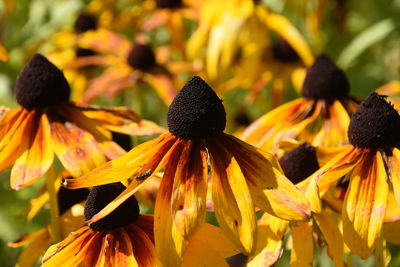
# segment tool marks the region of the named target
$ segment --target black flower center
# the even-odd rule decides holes
[[[27,109],[33,109],[58,105],[69,100],[70,92],[70,87],[61,70],[60,70],[41,54],[35,54],[33,57],[24,68],[18,77],[15,88],[16,99],[20,105]]]
[[[118,144],[120,146],[127,151],[131,150],[132,148],[132,141],[129,135],[124,134],[115,132],[112,132],[112,140]]]
[[[58,199],[59,213],[61,215],[69,209],[74,205],[86,200],[90,191],[86,188],[76,189],[75,190],[69,189],[62,187],[60,187],[60,188],[57,195]],[[71,178],[73,177],[69,177],[67,178]]]
[[[295,62],[299,60],[299,57],[295,50],[294,50],[286,40],[282,39],[281,38],[278,42],[273,45],[272,50],[274,58],[282,62],[289,63]]]
[[[167,116],[168,128],[171,133],[180,138],[187,139],[191,139],[206,138],[218,135],[225,129],[226,123],[226,115],[224,107],[221,100],[206,82],[196,75],[191,80],[187,82],[175,98],[169,108]]]
[[[349,140],[351,144],[357,147],[365,148],[389,150],[400,145],[400,117],[398,113],[391,104],[386,101],[386,96],[378,95],[377,93],[373,92],[360,104],[356,111],[352,116],[349,127],[348,134]]]
[[[308,67],[302,90],[302,94],[305,98],[312,99],[322,99],[326,100],[330,102],[337,99],[342,99],[348,96],[350,88],[348,80],[344,72],[339,68],[336,65],[328,56],[321,54],[323,55],[318,56],[311,67]]]
[[[238,113],[234,118],[235,123],[240,126],[247,126],[251,124],[251,121],[249,117],[244,113]]]
[[[156,64],[156,60],[155,55],[152,48],[148,45],[140,44],[135,44],[130,51],[127,58],[127,63],[132,67],[139,70],[143,71],[147,71],[154,67]]]
[[[168,9],[178,8],[182,6],[182,0],[156,0],[156,4],[158,8],[170,8]]]
[[[95,30],[97,27],[97,23],[95,18],[89,15],[83,14],[81,14],[76,20],[74,25],[74,29],[76,33],[82,33],[91,30]]]
[[[96,55],[96,54],[93,50],[89,49],[79,48],[76,51],[76,57],[86,57]]]
[[[132,196],[124,202],[108,215],[102,219],[89,225],[89,227],[93,229],[98,231],[103,230],[112,230],[118,228],[123,227],[133,222],[138,218],[139,214],[139,206],[136,198]],[[127,188],[122,183],[113,183],[105,185],[96,186],[91,190],[87,199],[84,211],[85,219],[88,220],[92,218],[96,214],[100,211],[112,201],[121,193]]]
[[[316,149],[308,143],[305,143],[288,152],[278,160],[281,166],[286,177],[295,184],[299,183],[308,177],[313,173],[319,169],[319,166],[316,153]]]

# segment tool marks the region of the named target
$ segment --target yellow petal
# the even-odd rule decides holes
[[[179,160],[173,183],[172,196],[172,215],[176,226],[187,241],[205,219],[205,211],[207,191],[208,168],[205,147],[189,140],[187,142]]]
[[[332,259],[335,265],[339,267],[344,266],[343,257],[344,247],[343,238],[339,228],[338,227],[338,222],[334,220],[332,216],[333,214],[327,210],[323,210],[320,214],[314,214],[313,216],[318,226],[322,233],[327,244],[328,254]]]
[[[210,152],[213,178],[212,185],[212,196],[216,215],[219,223],[224,231],[234,244],[245,254],[251,254],[255,248],[256,222],[254,207],[252,199],[244,176],[236,159],[226,151],[213,145]]]
[[[393,152],[392,156],[387,157],[388,167],[389,180],[390,180],[393,186],[393,190],[395,198],[399,206],[400,206],[400,150],[396,148],[394,148],[392,154]]]
[[[370,256],[374,248],[376,239],[379,237],[383,221],[387,199],[388,191],[387,177],[385,167],[380,152],[370,152],[365,157],[361,163],[355,168],[350,179],[350,183],[344,205],[346,207],[343,211],[343,231],[344,240],[351,251],[359,255],[364,259]]]
[[[287,229],[289,225],[289,222],[270,215],[265,212],[258,222],[258,228],[257,243],[255,253],[249,257],[247,265],[248,267],[271,266],[276,262],[281,255],[282,251],[282,241]]]
[[[166,105],[170,105],[172,101],[176,95],[178,91],[174,84],[169,76],[162,74],[157,74],[153,73],[151,74],[145,74],[143,78],[146,81],[151,85],[153,86],[159,96],[164,102]]]
[[[293,244],[290,262],[292,266],[298,267],[307,266],[313,266],[313,237],[312,222],[310,221],[308,222],[291,222],[291,228]]]
[[[205,266],[214,266],[229,267],[228,263],[225,260],[217,251],[215,251],[214,247],[211,247],[206,243],[198,239],[194,239],[189,242],[182,262],[182,266],[204,267]]]
[[[49,168],[53,163],[54,153],[51,146],[50,127],[46,114],[37,114],[32,129],[30,136],[26,137],[28,140],[27,146],[22,154],[16,161],[12,169],[10,179],[12,189],[18,189],[29,185],[35,182],[46,173]]]
[[[151,238],[153,238],[153,230],[151,227],[151,232],[149,233],[144,229],[143,229],[135,224],[131,225],[130,228],[132,230],[128,230],[133,248],[133,253],[139,266],[156,266],[156,253],[154,243]],[[150,239],[149,234],[151,237]]]
[[[113,233],[116,237],[115,243],[116,243],[114,247],[110,246],[110,250],[112,250],[114,255],[112,261],[113,265],[111,266],[128,266],[137,267],[139,266],[137,261],[135,258],[133,251],[133,242],[139,242],[139,240],[135,240],[133,241],[124,228],[120,228],[122,229],[117,230]]]
[[[400,245],[400,233],[399,229],[400,225],[400,220],[398,220],[394,222],[384,223],[382,227],[382,237],[389,242],[398,245]]]
[[[106,161],[106,159],[94,137],[89,133],[68,122],[64,124],[56,121],[51,123],[51,128],[52,144],[54,151],[64,167],[73,175],[77,177],[93,169]]]

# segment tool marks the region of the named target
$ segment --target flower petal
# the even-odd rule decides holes
[[[393,152],[392,156],[387,157],[389,179],[393,185],[393,189],[394,195],[399,206],[400,206],[400,150],[396,148],[394,148],[392,154]]]
[[[208,169],[205,146],[189,140],[186,144],[184,149],[180,157],[175,175],[173,184],[171,205],[173,219],[176,226],[187,241],[203,222],[205,217],[205,211],[207,191]]]
[[[380,152],[369,152],[358,166],[354,170],[350,179],[350,184],[346,195],[343,212],[343,231],[344,241],[351,251],[358,254],[361,258],[365,259],[370,256],[375,245],[375,242],[380,234],[384,216],[388,192],[387,176],[384,164]]]
[[[328,255],[333,259],[334,265],[339,267],[344,266],[343,257],[344,249],[343,238],[340,230],[338,227],[338,222],[333,219],[332,213],[327,210],[323,210],[320,214],[314,214],[313,216],[318,226],[322,233],[327,244],[328,251]]]
[[[228,263],[225,260],[217,251],[215,251],[214,247],[211,247],[206,243],[198,239],[192,239],[188,245],[183,259],[182,266],[201,267],[208,266],[229,267]]]
[[[291,228],[293,244],[291,256],[290,261],[290,265],[296,267],[309,266],[313,266],[313,259],[314,255],[313,250],[313,236],[312,221],[306,222],[291,222]]]
[[[133,250],[133,243],[136,242],[140,242],[141,244],[140,239],[132,240],[128,234],[125,230],[125,229],[122,228],[112,234],[115,236],[115,247],[111,247],[114,251],[113,264],[112,266],[130,266],[135,267],[139,266],[139,265],[135,257]]]
[[[171,104],[172,101],[176,95],[178,91],[172,82],[170,77],[166,75],[162,74],[157,74],[154,73],[150,74],[145,74],[143,78],[146,81],[151,85],[153,86],[159,96],[164,102],[167,105]]]
[[[54,153],[51,146],[50,127],[46,114],[36,114],[35,122],[31,129],[31,133],[28,139],[27,147],[21,155],[16,161],[12,169],[10,179],[12,189],[18,189],[29,185],[35,182],[46,173],[49,168],[53,163]]]
[[[106,159],[94,137],[89,133],[68,122],[64,124],[54,120],[51,124],[52,143],[55,152],[62,164],[72,175],[77,177],[87,172],[105,162]]]
[[[210,152],[212,173],[213,177],[212,184],[212,196],[214,204],[216,216],[221,227],[234,244],[245,254],[251,254],[255,248],[256,228],[256,220],[254,206],[245,178],[236,159],[228,152],[222,148],[215,145],[209,146]]]
[[[166,166],[163,178],[158,192],[155,206],[154,223],[154,231],[155,245],[158,257],[163,266],[180,266],[182,257],[185,249],[184,239],[180,232],[177,228],[172,217],[171,202],[171,198],[173,187],[174,178],[180,156],[184,148],[185,141],[180,142],[178,141],[175,149],[173,149]]]
[[[247,265],[248,267],[271,266],[276,262],[281,255],[283,250],[282,247],[282,241],[285,234],[289,225],[289,222],[270,215],[265,212],[258,222],[258,228],[257,243],[255,253],[249,257]]]
[[[128,231],[133,247],[133,252],[137,262],[138,262],[139,266],[156,266],[156,253],[154,244],[152,240],[153,237],[148,235],[152,235],[153,229],[151,229],[151,233],[146,232],[146,230],[139,227],[135,224],[131,225],[129,229],[133,229]]]

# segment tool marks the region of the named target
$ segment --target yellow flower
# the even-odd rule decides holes
[[[138,203],[134,196],[130,196],[126,201],[106,217],[88,226],[83,227],[72,233],[64,240],[50,247],[43,258],[43,267],[60,265],[67,266],[75,266],[81,263],[85,266],[137,266],[141,267],[156,266],[157,260],[154,242],[153,229],[153,215],[140,215]],[[217,266],[226,266],[224,259],[238,252],[219,232],[218,228],[204,223],[201,229],[189,242],[183,261],[188,266],[209,266],[213,264]],[[122,192],[126,189],[122,184],[116,183],[93,187],[86,202],[84,212],[86,220],[88,220]]]
[[[152,86],[160,97],[166,104],[170,103],[176,94],[176,89],[173,82],[173,76],[165,66],[166,62],[161,59],[165,53],[165,49],[157,49],[155,52],[150,45],[138,42],[133,44],[120,35],[104,29],[98,29],[100,30],[88,32],[82,35],[79,41],[79,46],[95,51],[98,55],[87,57],[76,58],[68,63],[66,68],[75,68],[92,65],[107,67],[101,76],[90,81],[89,88],[85,93],[82,102],[87,103],[92,101],[101,94],[111,97],[117,94],[126,88],[134,86],[142,82],[146,83]]]
[[[320,55],[316,59],[312,66],[308,68],[302,89],[302,98],[297,99],[276,108],[261,117],[250,125],[242,134],[241,138],[247,142],[256,144],[265,149],[276,149],[278,142],[285,138],[298,138],[303,141],[308,142],[314,146],[335,146],[343,144],[347,141],[347,128],[350,120],[349,115],[342,103],[346,104],[353,101],[348,95],[349,91],[349,84],[346,76],[343,71],[336,66],[326,55]]]
[[[273,217],[267,213],[262,216],[258,222],[259,229],[257,239],[257,248],[254,254],[249,259],[248,267],[272,265],[280,257],[282,248],[282,241],[287,230],[290,229],[292,241],[291,256],[291,266],[308,266],[313,263],[314,255],[314,237],[325,241],[328,251],[328,255],[333,259],[335,266],[344,266],[343,259],[343,252],[344,248],[342,235],[338,227],[338,224],[333,212],[327,208],[320,208],[318,192],[315,183],[311,183],[306,187],[302,188],[308,199],[313,210],[312,216],[312,220],[304,222],[289,222]],[[321,155],[324,151],[320,151],[306,143],[304,143],[289,151],[282,156],[279,161],[285,175],[290,180],[297,185],[319,169],[319,159],[317,159],[317,154]],[[323,155],[322,159],[328,155]],[[319,229],[319,231],[314,231],[314,229]]]
[[[343,233],[344,241],[351,251],[359,255],[364,259],[369,257],[375,247],[377,241],[381,234],[382,225],[388,205],[390,191],[394,194],[396,201],[400,204],[400,181],[399,160],[400,155],[398,137],[400,133],[400,117],[397,111],[386,101],[385,97],[372,92],[360,105],[352,117],[349,127],[349,140],[351,144],[336,150],[331,159],[315,173],[303,182],[317,181],[319,192],[322,196],[344,175],[348,175],[349,183],[345,196],[342,213],[343,221]]]
[[[162,263],[168,266],[178,266],[186,248],[185,241],[190,239],[204,220],[206,206],[208,174],[208,162],[210,162],[212,177],[212,197],[217,218],[223,230],[229,238],[244,254],[253,252],[256,233],[255,205],[275,216],[292,220],[303,220],[309,217],[309,206],[304,196],[289,180],[284,177],[276,160],[271,154],[257,149],[234,137],[223,132],[226,123],[225,112],[222,102],[211,88],[200,78],[195,76],[186,84],[175,98],[168,111],[168,132],[156,139],[139,145],[122,157],[107,163],[79,178],[71,180],[67,179],[64,183],[67,187],[74,188],[86,187],[118,181],[122,179],[130,178],[131,183],[121,195],[91,219],[90,223],[95,222],[109,213],[137,191],[149,177],[164,169],[164,173],[157,197],[155,209],[155,231],[156,249]]]
[[[82,202],[86,199],[89,193],[88,189],[69,190],[61,187],[57,193],[59,208],[59,221],[62,237],[64,238],[68,236],[70,232],[76,230],[84,224],[83,206]],[[17,262],[17,266],[21,266],[25,267],[34,266],[40,256],[42,256],[53,241],[50,227],[45,227],[34,232],[24,235],[14,242],[7,244],[11,247],[19,247],[27,245],[27,246],[20,255]]]
[[[256,4],[251,0],[236,0],[216,1],[208,0],[203,3],[201,7],[201,15],[198,29],[194,33],[189,40],[187,44],[187,53],[190,58],[205,62],[208,77],[212,80],[222,77],[222,73],[229,69],[237,56],[240,55],[242,65],[246,72],[246,84],[253,83],[259,73],[259,66],[262,56],[270,45],[270,39],[268,35],[269,30],[276,32],[292,46],[307,64],[311,64],[313,57],[307,45],[298,32],[287,19],[280,15],[271,13],[264,7],[260,4]]]
[[[122,107],[105,109],[88,106],[80,106],[68,101],[70,88],[61,71],[40,54],[36,54],[25,67],[17,80],[15,89],[17,101],[23,107],[8,111],[0,122],[0,171],[13,166],[11,172],[11,187],[17,189],[32,184],[47,172],[53,162],[55,154],[65,168],[74,176],[79,176],[109,159],[113,159],[124,154],[124,150],[111,140],[111,130],[131,135],[148,135],[157,134],[163,131],[160,127],[151,122],[143,120],[132,111]]]

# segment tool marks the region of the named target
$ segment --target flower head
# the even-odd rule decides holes
[[[153,123],[142,119],[132,111],[125,108],[116,108],[104,109],[87,106],[79,106],[69,101],[70,88],[62,72],[43,56],[36,54],[21,72],[16,83],[16,93],[17,101],[23,107],[8,111],[0,121],[1,128],[0,133],[0,171],[12,166],[11,183],[12,188],[17,189],[31,184],[45,174],[53,163],[55,154],[65,168],[74,176],[78,176],[100,164],[105,162],[107,158],[112,159],[122,155],[126,152],[112,141],[112,131],[133,135],[148,135],[160,133],[164,131]]]
[[[208,156],[210,160],[212,179],[212,196],[217,218],[225,233],[240,250],[247,254],[253,251],[256,231],[255,205],[274,215],[287,219],[302,220],[309,216],[309,209],[307,201],[300,191],[281,173],[277,160],[270,154],[259,150],[223,132],[225,125],[225,112],[221,101],[205,81],[198,77],[193,77],[183,88],[173,101],[168,112],[168,124],[169,132],[156,139],[137,146],[125,156],[110,162],[79,178],[71,180],[67,179],[64,183],[67,187],[77,188],[103,184],[129,178],[131,182],[127,189],[104,209],[92,218],[90,222],[95,222],[111,212],[134,194],[149,177],[164,169],[164,173],[156,201],[155,212],[155,232],[156,248],[161,261],[164,265],[175,265],[180,263],[186,249],[186,243],[198,230],[204,219],[205,213],[208,182]]]

